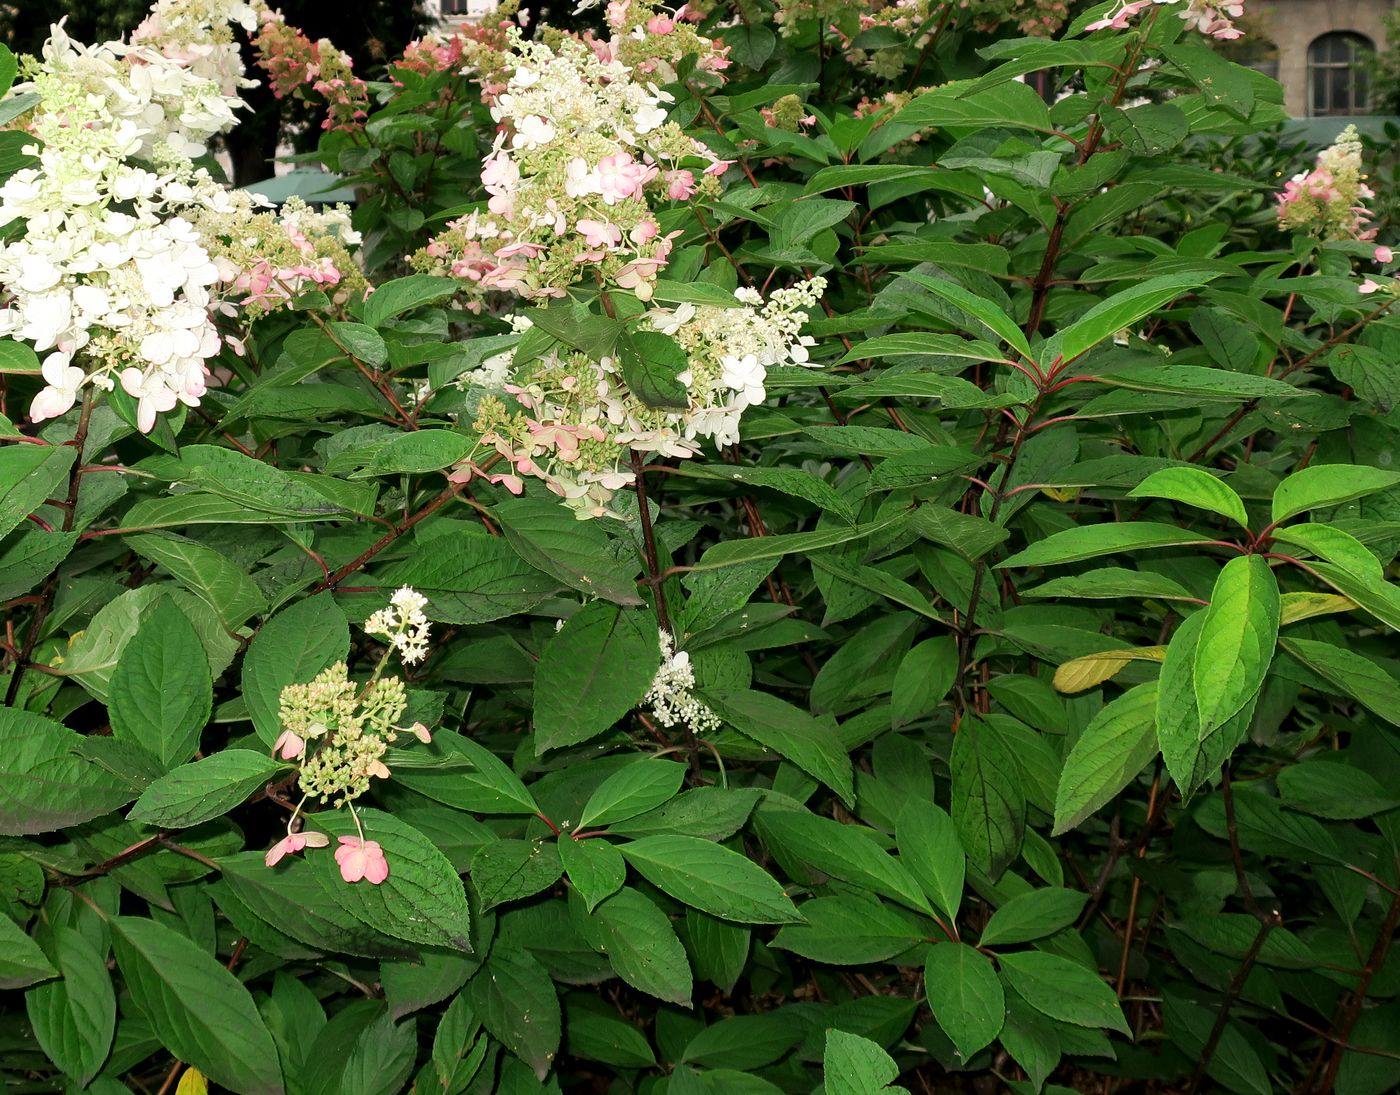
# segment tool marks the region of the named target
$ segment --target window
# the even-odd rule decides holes
[[[497,0],[440,0],[440,11],[445,16],[464,16],[470,21],[480,20],[489,16],[497,8]]]
[[[1314,116],[1363,114],[1368,110],[1369,75],[1358,66],[1364,54],[1373,49],[1373,44],[1364,36],[1347,31],[1324,34],[1313,41],[1308,53],[1309,95],[1309,114]]]

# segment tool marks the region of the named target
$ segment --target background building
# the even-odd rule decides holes
[[[1396,5],[1395,0],[1267,0],[1248,6],[1248,36],[1240,43],[1238,58],[1276,76],[1285,88],[1285,106],[1294,117],[1329,117],[1369,114],[1372,105],[1367,76],[1356,68],[1357,59],[1366,52],[1385,49],[1385,18]]]

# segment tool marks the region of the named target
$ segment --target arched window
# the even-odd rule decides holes
[[[1308,53],[1309,94],[1310,114],[1314,116],[1363,114],[1368,110],[1369,76],[1358,64],[1366,52],[1373,50],[1373,43],[1363,35],[1350,32],[1333,32],[1318,37],[1311,43]]]

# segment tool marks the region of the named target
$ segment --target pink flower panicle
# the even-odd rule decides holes
[[[288,26],[279,12],[265,11],[263,25],[252,41],[258,56],[256,63],[269,75],[269,86],[277,98],[296,97],[312,103],[312,91],[324,101],[327,110],[322,129],[357,131],[366,120],[369,97],[367,85],[353,74],[351,58],[325,38],[313,43],[300,29]]]
[[[1187,0],[1185,8],[1177,14],[1189,27],[1215,39],[1228,40],[1240,38],[1244,34],[1231,21],[1244,15],[1244,4],[1238,0],[1227,0],[1223,3],[1213,0]],[[1129,29],[1129,20],[1156,4],[1176,3],[1180,0],[1120,0],[1120,5],[1106,16],[1086,26],[1085,30],[1091,32],[1106,29]]]

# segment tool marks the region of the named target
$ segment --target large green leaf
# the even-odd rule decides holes
[[[133,917],[114,917],[109,920],[117,962],[133,1001],[165,1046],[179,1058],[240,1095],[276,1095],[284,1090],[277,1049],[247,989],[217,960],[184,935],[150,920]]]
[[[319,883],[345,913],[388,936],[414,943],[437,945],[469,952],[469,910],[463,883],[445,855],[416,828],[391,814],[361,807],[358,812],[367,839],[379,842],[389,866],[389,877],[379,885],[364,881],[345,883],[329,850],[310,856]],[[338,838],[357,834],[356,822],[342,811],[321,811],[307,819],[331,835],[333,847]]]
[[[743,734],[791,761],[830,788],[847,803],[854,799],[851,762],[835,733],[824,723],[796,707],[766,692],[705,690],[702,697],[725,721]]]
[[[561,1038],[561,1016],[558,997],[549,974],[529,953],[507,951],[496,947],[482,969],[469,981],[465,992],[473,1010],[487,1030],[514,1054],[532,1068],[540,1081],[547,1075],[557,1054]]]
[[[190,827],[223,815],[242,803],[252,794],[288,768],[264,754],[244,749],[226,749],[201,760],[176,767],[147,787],[131,810],[128,819],[169,828]]]
[[[66,477],[75,460],[75,450],[67,446],[20,445],[0,446],[0,537],[7,535],[48,499],[58,493],[57,487]]]
[[[1366,657],[1330,643],[1300,638],[1285,638],[1280,642],[1284,651],[1321,676],[1341,692],[1351,696],[1378,716],[1393,725],[1400,726],[1400,684],[1393,675]]]
[[[581,592],[624,605],[640,604],[643,600],[637,593],[634,578],[638,568],[630,563],[622,563],[611,553],[607,534],[594,521],[579,521],[572,511],[554,502],[528,497],[506,499],[496,505],[495,511],[513,548],[529,564]]]
[[[65,1074],[80,1085],[86,1085],[95,1077],[108,1057],[116,1027],[116,996],[105,958],[81,931],[61,926],[54,929],[52,945],[61,979],[33,986],[26,994],[26,1010],[35,1035],[45,1053]]]
[[[1000,875],[1019,851],[1023,837],[1026,803],[1017,762],[997,735],[977,720],[965,720],[954,740],[950,762],[952,785],[952,813],[962,845],[972,863],[984,872],[995,877]]]
[[[0,987],[7,990],[19,988],[54,977],[59,972],[36,943],[7,916],[0,916],[0,977]]]
[[[583,605],[544,646],[537,666],[534,687],[535,707],[536,753],[585,742],[607,731],[645,697],[660,664],[660,647],[655,619],[644,609],[628,609],[600,600]]]
[[[1195,467],[1170,467],[1153,473],[1129,493],[1129,497],[1165,498],[1220,514],[1247,528],[1248,519],[1243,502],[1235,490],[1203,469]]]
[[[896,836],[901,862],[914,877],[930,900],[950,919],[955,918],[961,902],[966,868],[966,858],[958,836],[956,825],[948,814],[934,803],[912,797],[902,805],[896,820]]]
[[[645,895],[632,887],[624,887],[598,905],[592,912],[580,914],[583,934],[604,954],[619,977],[634,988],[664,1001],[690,1007],[693,986],[691,970],[684,949],[669,918]]]
[[[53,721],[11,706],[0,708],[0,753],[5,759],[0,768],[0,834],[12,835],[44,833],[75,825],[109,813],[135,798],[138,792],[77,752],[83,740],[79,734]]]
[[[123,650],[112,675],[108,701],[114,737],[144,747],[167,771],[189,759],[199,747],[201,735],[211,715],[213,694],[208,664],[196,631],[172,599],[161,598]]]
[[[1058,1021],[1080,1026],[1109,1028],[1127,1034],[1131,1033],[1116,995],[1095,971],[1061,956],[1044,952],[1031,951],[1001,955],[998,959],[1006,983],[1035,1009]]]
[[[679,901],[721,919],[748,924],[779,924],[800,921],[801,916],[776,880],[750,859],[718,844],[696,837],[670,835],[643,837],[619,846],[628,863],[652,884]]]
[[[1001,568],[1058,565],[1115,553],[1165,547],[1209,544],[1215,537],[1156,522],[1116,522],[1075,527],[1054,533],[998,564]]]
[[[243,661],[243,688],[244,698],[259,738],[270,747],[282,733],[279,711],[281,690],[289,684],[309,682],[321,671],[347,657],[350,643],[348,621],[329,593],[323,593],[296,602],[265,623],[249,645]]]
[[[1279,523],[1306,511],[1334,506],[1350,500],[1400,485],[1400,474],[1362,465],[1338,464],[1313,464],[1286,477],[1275,490],[1272,505],[1272,522]]]
[[[871,832],[862,826],[841,823],[803,810],[762,809],[757,816],[759,830],[770,850],[781,860],[794,859],[824,874],[867,888],[920,912],[931,913],[932,909],[911,872],[901,862],[884,851]]]
[[[1059,778],[1055,807],[1055,835],[1072,829],[1113,798],[1150,763],[1158,748],[1156,730],[1157,686],[1155,682],[1137,686],[1104,707],[1093,718],[1071,748]]]
[[[1273,658],[1278,633],[1280,605],[1277,581],[1266,561],[1257,555],[1230,559],[1218,576],[1197,645],[1193,678],[1202,735],[1208,735],[1233,716],[1258,694]]]
[[[963,943],[947,942],[930,947],[925,967],[925,993],[935,1019],[954,1044],[963,1063],[970,1062],[973,1056],[997,1037],[1005,1022],[1004,992],[990,959]]]

